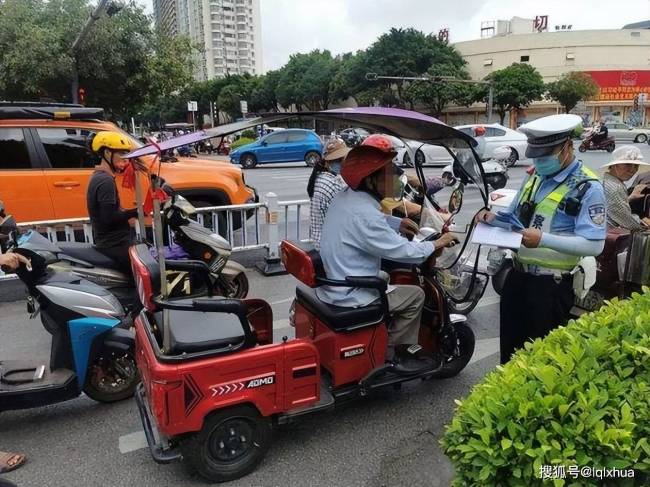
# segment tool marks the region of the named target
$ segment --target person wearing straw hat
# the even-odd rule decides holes
[[[307,190],[310,200],[310,229],[309,234],[317,249],[319,249],[323,225],[327,211],[333,198],[346,185],[339,176],[342,161],[350,150],[342,139],[335,138],[329,140],[325,146],[323,158],[315,164],[307,186]]]
[[[650,225],[650,217],[641,219],[631,211],[628,194],[625,182],[635,176],[641,166],[649,166],[649,164],[642,161],[643,155],[639,149],[630,145],[625,145],[617,148],[613,153],[614,160],[602,166],[606,171],[603,177],[603,183],[607,206],[607,223],[609,227],[623,228],[633,231],[647,229]]]

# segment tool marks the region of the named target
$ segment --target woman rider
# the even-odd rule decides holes
[[[320,249],[320,243],[323,223],[329,206],[333,197],[346,185],[339,176],[342,161],[350,150],[346,145],[344,141],[335,137],[327,142],[323,157],[314,167],[308,183],[307,191],[310,198],[310,237],[314,242],[316,249]]]
[[[639,219],[631,210],[625,182],[631,179],[637,172],[640,166],[646,166],[650,165],[641,161],[643,157],[639,149],[629,145],[618,147],[613,153],[614,161],[604,165],[606,171],[603,177],[603,184],[607,206],[607,223],[609,227],[625,228],[631,231],[647,229],[650,225],[650,218]],[[634,198],[633,193],[629,198]]]

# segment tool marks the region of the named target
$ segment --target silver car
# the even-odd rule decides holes
[[[604,125],[608,128],[608,136],[614,137],[616,142],[626,142],[643,143],[647,142],[649,138],[650,130],[641,128],[632,127],[624,123],[616,122],[608,122]]]

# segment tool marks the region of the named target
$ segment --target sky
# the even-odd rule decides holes
[[[533,18],[537,15],[548,15],[550,31],[557,24],[573,24],[573,30],[596,29],[619,29],[627,23],[650,19],[650,0],[408,0],[260,0],[261,8],[264,66],[265,70],[279,68],[287,62],[291,54],[298,52],[308,52],[314,49],[329,49],[334,55],[367,48],[383,33],[394,27],[413,27],[426,33],[437,33],[442,27],[450,30],[450,43],[480,38],[481,21],[508,19],[514,16]],[[147,7],[151,12],[151,0],[135,0]]]

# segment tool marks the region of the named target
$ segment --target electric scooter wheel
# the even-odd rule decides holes
[[[109,357],[99,357],[88,369],[88,376],[83,390],[86,395],[95,401],[107,403],[123,400],[133,396],[137,385],[140,379],[134,357],[130,352],[119,356],[113,355]]]
[[[612,143],[607,145],[606,150],[608,153],[612,153],[615,149],[615,144]]]
[[[180,445],[182,454],[188,465],[203,477],[214,482],[224,482],[234,480],[242,477],[253,471],[264,457],[271,443],[272,431],[270,419],[261,416],[253,406],[247,405],[242,405],[217,411],[206,418],[202,430],[182,441]]]
[[[475,346],[475,336],[471,328],[465,324],[457,323],[453,325],[455,329],[455,336],[443,337],[441,344],[442,351],[445,362],[440,370],[431,376],[432,378],[439,379],[444,379],[454,377],[460,373],[468,364],[474,352]],[[451,355],[450,352],[452,348],[457,348],[457,353]]]
[[[585,145],[583,144],[581,144],[578,149],[579,151],[579,152],[583,153],[586,152],[587,149]]]
[[[249,282],[246,274],[242,272],[230,280],[226,277],[222,275],[217,281],[217,284],[220,294],[228,298],[239,299],[244,299],[247,297],[249,289]]]

